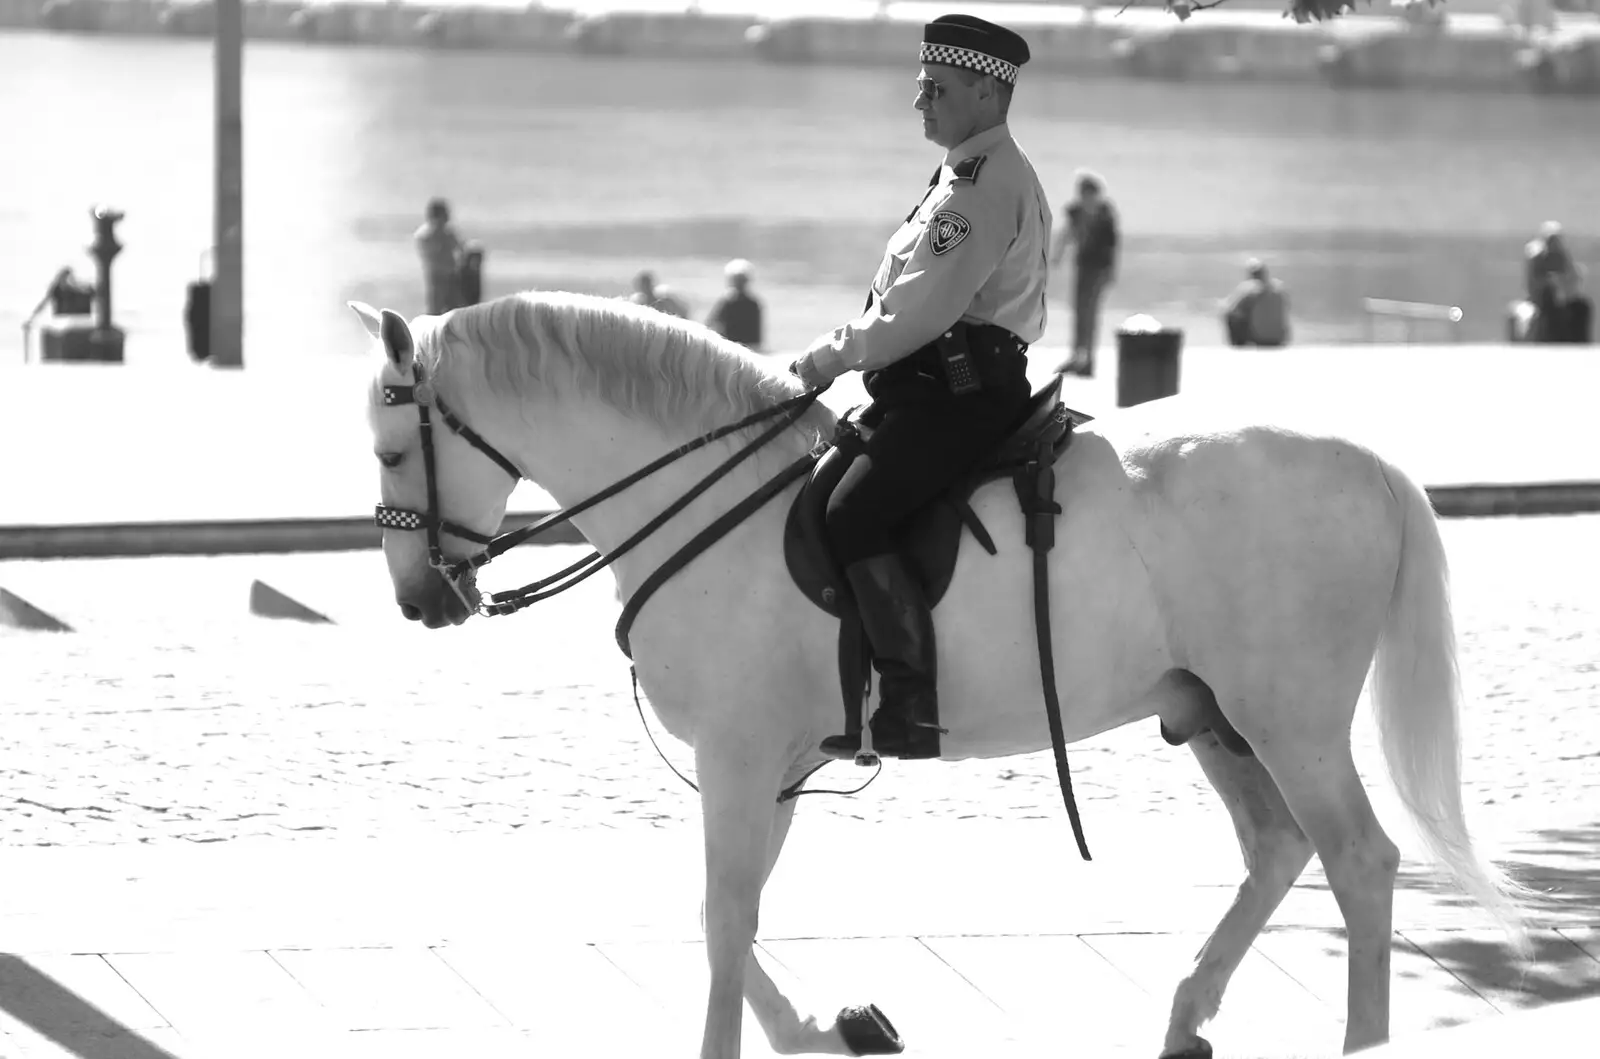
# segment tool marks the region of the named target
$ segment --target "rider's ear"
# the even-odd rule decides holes
[[[411,368],[414,352],[414,343],[407,323],[404,318],[391,310],[384,309],[381,315],[380,332],[385,351],[391,363],[398,371],[405,372]]]

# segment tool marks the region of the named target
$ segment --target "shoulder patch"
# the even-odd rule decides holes
[[[930,247],[936,256],[945,254],[961,243],[971,231],[971,224],[961,215],[951,211],[939,211],[933,215],[928,224]]]
[[[952,169],[955,180],[965,180],[976,184],[979,174],[987,159],[986,154],[963,159],[955,164]]]

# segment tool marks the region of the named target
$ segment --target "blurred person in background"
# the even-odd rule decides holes
[[[896,547],[905,522],[973,468],[1025,416],[1030,396],[1025,350],[1045,332],[1051,210],[1035,171],[1009,130],[1007,117],[1018,70],[1030,57],[1027,42],[1007,29],[971,16],[949,14],[925,25],[914,106],[921,116],[923,135],[946,152],[918,203],[890,238],[874,279],[866,308],[858,317],[818,337],[790,367],[808,389],[817,390],[848,371],[861,371],[871,403],[859,418],[873,430],[828,499],[824,521],[834,556],[845,573],[873,650],[881,703],[870,721],[875,751],[913,760],[940,756],[934,625],[922,585]],[[833,735],[821,741],[824,754],[851,757],[861,745],[859,735]]]
[[[1581,293],[1582,270],[1570,253],[1560,223],[1549,220],[1542,225],[1539,237],[1529,242],[1525,248],[1525,278],[1527,299],[1534,307],[1531,339],[1537,342],[1587,342],[1592,305]]]
[[[445,199],[435,197],[427,203],[424,223],[415,231],[414,238],[422,262],[426,312],[435,316],[466,304],[461,288],[462,270],[466,251],[451,221],[451,211]]]
[[[1288,344],[1290,333],[1287,292],[1280,280],[1269,276],[1266,265],[1258,259],[1252,258],[1246,262],[1246,277],[1224,303],[1224,324],[1230,345],[1236,347],[1245,346],[1280,347]]]
[[[644,305],[668,314],[686,318],[688,314],[687,306],[664,285],[658,285],[651,270],[642,270],[636,275],[634,283],[635,289],[629,300],[637,304]]]
[[[1057,234],[1050,256],[1051,266],[1058,265],[1068,245],[1072,247],[1074,264],[1073,303],[1074,318],[1072,355],[1055,370],[1090,377],[1094,372],[1100,310],[1105,293],[1115,280],[1120,235],[1115,210],[1105,192],[1102,180],[1092,172],[1080,170],[1076,179],[1076,195],[1064,209],[1065,225]]]
[[[740,343],[752,350],[760,351],[763,341],[763,308],[760,301],[748,292],[753,270],[751,263],[744,259],[734,259],[725,266],[724,271],[727,287],[707,315],[706,324],[727,339]]]

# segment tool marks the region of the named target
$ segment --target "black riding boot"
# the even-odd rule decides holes
[[[846,571],[874,656],[874,666],[879,676],[880,706],[870,719],[874,750],[885,756],[913,759],[937,758],[941,752],[936,689],[936,650],[932,617],[920,585],[899,554],[882,554],[851,564]],[[839,735],[823,739],[821,750],[835,756],[853,756],[861,744],[858,736]]]

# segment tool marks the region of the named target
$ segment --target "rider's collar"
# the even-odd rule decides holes
[[[987,153],[1010,136],[1007,122],[1001,122],[1000,124],[977,134],[948,150],[943,165],[952,166],[963,159]]]

